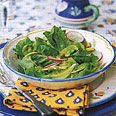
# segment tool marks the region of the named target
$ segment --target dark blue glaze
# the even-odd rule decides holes
[[[87,12],[84,10],[85,7],[89,5],[90,5],[89,0],[63,0],[60,2],[67,2],[68,4],[68,6],[64,11],[58,12],[56,8],[56,11],[57,15],[58,15],[65,18],[75,19],[79,19],[86,18],[93,15],[93,11],[91,10]],[[71,9],[74,8],[74,10],[77,6],[79,12],[79,10],[82,12],[75,16],[73,15],[71,15],[72,10],[73,11],[75,11]]]
[[[0,44],[0,49],[4,47],[5,46],[7,42]]]

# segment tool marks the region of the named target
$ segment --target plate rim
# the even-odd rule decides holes
[[[95,103],[90,104],[90,107],[95,107],[105,103],[111,100],[116,97],[116,93],[113,94],[107,98],[102,100]]]

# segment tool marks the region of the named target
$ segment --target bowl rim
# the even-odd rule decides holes
[[[99,36],[103,38],[107,43],[108,41],[108,43],[112,49],[113,51],[113,58],[110,63],[100,70],[97,71],[93,73],[91,73],[87,75],[79,77],[72,78],[60,79],[53,79],[43,78],[39,77],[31,76],[21,73],[16,70],[11,67],[13,66],[10,66],[7,62],[6,58],[5,57],[5,53],[7,45],[8,45],[16,39],[21,37],[24,36],[23,37],[27,35],[31,35],[30,34],[37,31],[38,32],[39,30],[39,32],[49,29],[50,29],[52,28],[48,28],[46,29],[42,29],[34,31],[32,31],[25,35],[21,35],[16,37],[6,44],[3,50],[3,52],[2,56],[4,64],[13,72],[16,74],[20,75],[18,76],[23,76],[23,77],[39,81],[44,82],[60,82],[75,81],[80,80],[95,76],[96,75],[102,73],[110,67],[113,63],[115,59],[115,52],[110,42],[103,36],[99,34],[91,32],[91,31],[82,30],[83,31],[98,35]],[[65,28],[64,29],[77,31],[78,30]],[[78,29],[80,30],[82,29]]]

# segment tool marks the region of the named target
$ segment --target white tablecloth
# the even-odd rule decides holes
[[[59,22],[55,19],[54,12],[56,5],[59,0],[16,0],[16,4],[15,9],[16,7],[14,14],[15,14],[13,19],[9,19],[7,22],[7,26],[4,32],[3,33],[2,38],[12,39],[17,36],[22,34],[27,33],[36,29],[51,27],[54,25],[61,26]],[[96,33],[103,35],[106,38],[111,42],[115,42],[116,45],[116,0],[90,0],[90,4],[91,3],[98,6],[100,11],[100,15],[97,21],[92,24],[88,29],[89,30]]]

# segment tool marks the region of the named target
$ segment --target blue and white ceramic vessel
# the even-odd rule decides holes
[[[74,26],[85,27],[89,25],[97,19],[99,15],[99,11],[97,7],[98,6],[92,5],[88,2],[90,1],[88,0],[60,0],[60,1],[57,6],[55,10],[56,18],[61,22],[65,24]]]
[[[13,49],[20,40],[22,40],[27,36],[33,40],[34,40],[36,36],[43,37],[43,32],[50,29],[45,29],[47,30],[39,30],[32,32],[31,32],[28,34],[27,35],[18,37],[9,42],[5,47],[3,51],[3,59],[5,64],[8,68],[10,72],[11,75],[12,73],[12,78],[16,79],[17,78],[21,78],[31,83],[32,83],[37,86],[44,88],[54,89],[73,88],[78,87],[91,82],[97,78],[102,74],[111,66],[115,59],[115,56],[114,51],[111,44],[105,39],[101,36],[97,34],[83,30],[80,30],[66,29],[66,33],[68,33],[70,31],[76,31],[83,35],[83,36],[87,41],[91,43],[91,44],[96,50],[97,51],[101,52],[103,56],[102,63],[106,65],[102,68],[102,69],[88,75],[87,75],[80,77],[71,78],[61,79],[51,79],[39,78],[23,74],[17,71],[17,59],[14,58],[14,54]]]

